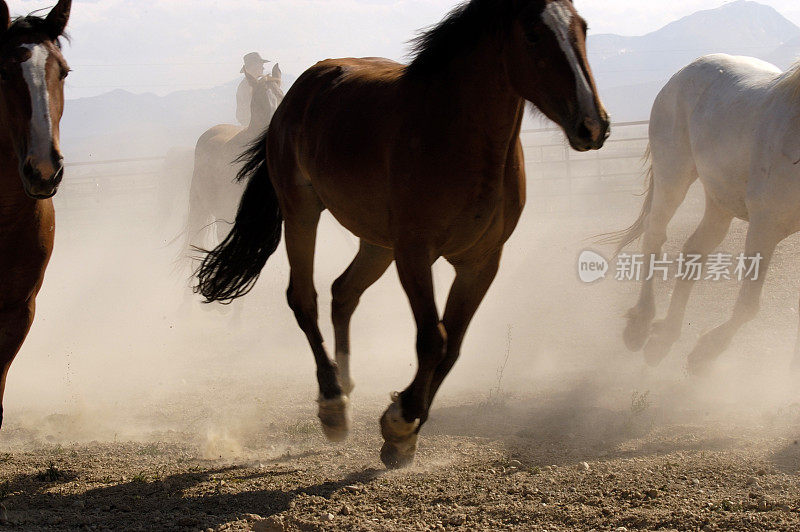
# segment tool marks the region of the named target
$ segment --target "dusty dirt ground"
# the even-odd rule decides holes
[[[735,295],[736,283],[703,283],[696,289],[683,338],[660,368],[649,368],[621,345],[622,314],[635,300],[636,286],[607,280],[592,286],[579,285],[574,264],[586,236],[629,223],[639,204],[635,198],[619,218],[529,216],[512,242],[500,278],[477,317],[460,362],[440,395],[422,435],[415,467],[387,472],[380,461],[377,421],[393,389],[401,389],[411,376],[413,336],[405,301],[390,274],[366,298],[353,324],[355,391],[352,437],[344,444],[326,443],[316,423],[312,359],[284,304],[285,264],[272,264],[253,298],[264,302],[237,312],[196,311],[191,320],[175,318],[142,292],[129,268],[135,254],[120,253],[116,270],[97,266],[90,290],[73,284],[75,256],[54,259],[36,328],[10,376],[5,425],[0,436],[0,529],[22,530],[800,530],[800,395],[789,367],[797,325],[797,239],[782,244],[766,287],[762,315],[743,331],[709,378],[697,379],[684,374],[685,357],[699,333],[728,316]],[[678,216],[667,251],[677,251],[699,215],[695,209]],[[320,267],[321,316],[326,316],[327,285],[346,262],[345,258]],[[722,248],[738,253],[746,226],[738,224]],[[73,244],[85,264],[93,264],[95,241]],[[114,303],[77,305],[78,296],[102,301],[111,287]],[[663,314],[670,285],[659,286],[659,308]],[[327,247],[344,246],[334,230]],[[157,274],[137,268],[139,277],[158,278]],[[449,274],[436,273],[441,289]]]
[[[0,455],[4,527],[20,530],[58,529],[139,530],[350,530],[591,530],[797,530],[800,525],[799,445],[786,433],[786,425],[798,422],[798,411],[778,413],[749,429],[696,412],[694,421],[670,422],[655,411],[614,411],[597,408],[576,408],[566,401],[562,411],[537,407],[555,399],[548,396],[510,404],[477,404],[439,409],[426,429],[415,468],[386,472],[376,454],[381,442],[374,425],[380,408],[361,404],[350,442],[332,447],[320,436],[310,408],[293,412],[240,443],[222,439],[211,443],[180,433],[164,434],[150,442],[30,443],[9,447]]]

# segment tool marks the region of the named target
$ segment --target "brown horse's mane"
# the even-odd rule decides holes
[[[49,26],[44,17],[40,17],[32,14],[27,15],[14,18],[8,28],[3,34],[0,42],[6,41],[10,41],[20,36],[32,33],[49,33]],[[61,47],[61,39],[69,40],[69,36],[64,32],[59,38],[53,41],[56,46]]]
[[[412,60],[406,70],[407,75],[425,75],[439,71],[442,66],[459,54],[470,51],[489,32],[499,31],[502,27],[502,7],[508,3],[495,0],[470,0],[456,7],[439,23],[421,32],[411,43]]]

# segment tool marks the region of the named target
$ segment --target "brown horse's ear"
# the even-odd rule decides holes
[[[282,75],[282,73],[279,67],[279,63],[276,63],[273,68],[272,71],[272,77],[280,79]]]
[[[0,0],[0,34],[4,33],[10,25],[11,22],[10,17],[9,9],[7,4],[4,0]]]
[[[54,40],[63,34],[69,20],[72,0],[59,0],[55,7],[51,11],[46,18],[49,36]]]

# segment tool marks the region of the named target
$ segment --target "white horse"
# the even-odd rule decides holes
[[[642,235],[645,268],[653,256],[658,256],[666,239],[666,228],[692,183],[699,178],[705,190],[706,204],[703,220],[683,248],[683,253],[707,256],[722,242],[734,217],[750,222],[743,257],[761,257],[758,276],[751,275],[744,278],[732,316],[724,323],[703,335],[689,356],[688,367],[691,373],[703,373],[728,346],[734,334],[757,314],[765,275],[776,244],[800,229],[800,64],[785,73],[775,66],[757,59],[716,54],[701,58],[677,73],[658,95],[652,111],[649,132],[652,163],[648,191],[640,217],[630,229],[618,235],[619,250]],[[655,365],[663,359],[680,335],[686,307],[693,284],[693,280],[678,278],[666,318],[651,325],[655,312],[653,279],[643,281],[638,302],[628,313],[624,337],[627,347],[635,351],[644,348],[646,362]],[[795,351],[795,362],[800,352],[800,338]]]

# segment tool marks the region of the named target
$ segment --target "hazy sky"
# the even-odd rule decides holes
[[[66,48],[66,55],[74,71],[68,82],[69,97],[92,95],[119,88],[137,92],[155,92],[161,94],[178,90],[215,86],[236,78],[244,52],[256,50],[269,59],[280,61],[283,69],[296,75],[316,61],[326,57],[374,55],[403,59],[407,42],[417,29],[436,22],[460,1],[456,0],[75,0],[70,27],[73,43]],[[591,32],[639,35],[656,29],[671,21],[699,10],[717,7],[727,2],[723,0],[672,0],[666,3],[647,0],[575,0],[576,6],[589,22]],[[796,0],[761,0],[779,11],[800,25],[800,3]],[[54,4],[55,0],[10,0],[11,14],[21,14]]]

